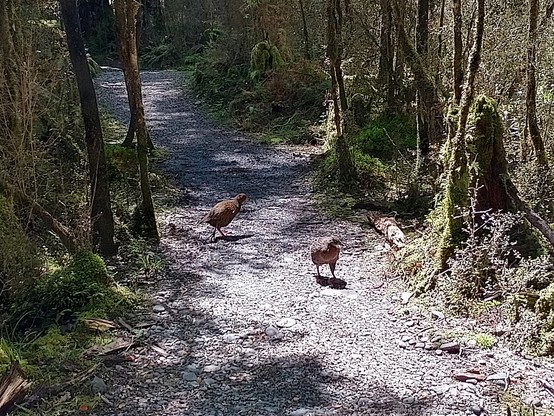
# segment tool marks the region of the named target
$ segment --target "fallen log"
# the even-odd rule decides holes
[[[31,382],[27,381],[18,362],[14,361],[2,376],[0,380],[0,416],[5,416],[14,407],[15,403],[21,401],[27,394],[31,386]]]

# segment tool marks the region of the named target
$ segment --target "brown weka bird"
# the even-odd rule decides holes
[[[339,257],[341,242],[338,238],[331,236],[320,238],[311,245],[311,257],[312,261],[316,266],[318,283],[324,285],[327,283],[336,288],[344,288],[346,284],[343,280],[337,279],[334,272],[337,261]],[[328,264],[330,268],[333,278],[325,280],[320,276],[319,267],[324,264]]]
[[[238,193],[233,199],[221,201],[214,205],[208,214],[203,218],[201,222],[209,224],[215,228],[210,238],[212,241],[215,237],[216,229],[223,237],[228,235],[221,229],[225,227],[230,224],[230,223],[240,211],[243,203],[247,200],[247,195],[243,193]]]

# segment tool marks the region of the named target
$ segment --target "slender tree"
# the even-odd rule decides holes
[[[537,120],[536,97],[536,58],[538,9],[539,0],[529,0],[529,25],[527,47],[527,82],[526,105],[526,140],[532,143],[536,158],[538,164],[544,166],[548,164],[544,143],[541,136]]]
[[[142,196],[141,213],[141,231],[144,236],[158,240],[159,238],[149,178],[148,157],[148,136],[145,119],[144,107],[142,99],[141,83],[138,62],[138,55],[136,33],[137,24],[136,22],[140,5],[136,0],[115,0],[116,27],[120,57],[124,73],[131,106],[131,113],[135,115],[137,139],[137,156],[139,164],[141,192]]]
[[[417,139],[418,143],[416,167],[418,172],[426,167],[426,161],[430,148],[430,144],[434,134],[438,108],[436,87],[435,82],[428,69],[427,61],[428,39],[428,9],[429,3],[425,0],[418,2],[419,20],[415,47],[407,35],[405,28],[403,10],[399,0],[392,1],[393,9],[394,23],[398,39],[399,48],[405,57],[406,61],[413,73],[418,96],[418,134]]]
[[[381,21],[379,47],[379,67],[378,78],[380,85],[385,86],[386,92],[386,104],[385,113],[391,112],[393,111],[395,94],[394,75],[394,52],[392,34],[392,8],[389,0],[381,0],[380,3]]]
[[[5,80],[6,97],[9,97],[12,104],[12,108],[7,117],[7,127],[11,132],[13,137],[17,140],[23,135],[23,123],[21,119],[21,115],[18,109],[20,106],[21,94],[19,90],[18,73],[19,68],[17,60],[16,46],[17,40],[16,25],[14,21],[15,7],[13,0],[0,0],[0,40],[0,57],[3,62],[0,66]]]
[[[310,60],[311,58],[311,46],[310,42],[307,22],[304,4],[304,0],[298,0],[302,23],[302,29],[304,45],[304,53],[305,59]]]
[[[463,72],[463,60],[462,55],[463,51],[462,38],[462,23],[461,0],[452,0],[453,35],[453,80],[454,102],[459,106],[462,94]]]
[[[346,181],[355,177],[355,171],[349,147],[342,125],[343,112],[347,110],[347,102],[343,75],[341,67],[342,59],[342,12],[340,0],[328,0],[327,7],[327,55],[329,59],[329,67],[331,78],[331,94],[334,110],[334,118],[337,137],[335,146],[339,168],[339,175],[342,181]]]
[[[90,211],[93,241],[94,246],[98,245],[102,254],[111,255],[118,251],[114,241],[114,224],[111,206],[108,177],[100,119],[94,87],[87,60],[85,48],[81,32],[77,4],[77,0],[59,0],[60,8],[65,28],[70,58],[78,88],[85,131],[85,139],[87,150],[89,170],[91,207]]]
[[[426,83],[418,84],[416,101],[417,109],[417,142],[418,158],[416,168],[418,172],[427,165],[426,161],[430,150],[430,145],[431,139],[434,134],[434,124],[436,116],[436,108],[434,87]],[[416,51],[422,59],[428,63],[429,35],[429,0],[418,0],[418,6],[416,32]]]
[[[133,97],[134,92],[133,89],[129,71],[123,70],[129,105],[130,111],[130,119],[127,133],[122,145],[126,147],[132,147],[135,137],[137,134],[137,114],[134,110]],[[135,32],[134,38],[137,44],[136,47],[138,51],[139,39],[139,34],[141,26],[141,22],[139,20],[139,12],[137,13]],[[119,39],[117,43],[120,57],[124,54],[128,55],[127,45],[122,45]],[[147,132],[147,140],[149,150],[155,149],[149,133]],[[116,21],[116,30],[118,34],[120,38],[120,23]],[[143,9],[139,2],[139,11]]]

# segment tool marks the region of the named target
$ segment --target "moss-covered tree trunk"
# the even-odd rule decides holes
[[[496,102],[492,99],[481,95],[476,101],[472,116],[474,127],[473,134],[466,137],[467,145],[467,159],[471,163],[469,173],[469,190],[474,189],[475,209],[478,214],[487,210],[500,211],[514,211],[515,207],[511,201],[507,192],[506,181],[508,177],[507,161],[503,142],[504,130],[501,117],[498,112]]]
[[[447,149],[449,163],[448,178],[444,197],[436,209],[435,223],[440,234],[440,241],[436,255],[437,267],[426,283],[425,291],[431,289],[436,282],[437,272],[446,270],[448,261],[463,238],[461,214],[469,209],[471,204],[472,214],[479,224],[483,219],[483,213],[522,211],[529,223],[533,226],[554,246],[554,233],[548,223],[526,205],[520,198],[517,190],[509,177],[507,160],[503,142],[504,132],[503,124],[495,100],[485,96],[481,96],[476,99],[470,119],[472,127],[470,135],[464,135],[464,140],[457,142],[458,134]],[[464,102],[465,90],[462,99],[462,107]],[[461,212],[455,212],[458,208]]]
[[[435,209],[435,230],[441,236],[435,255],[436,267],[431,273],[425,285],[425,291],[434,287],[438,273],[446,270],[448,261],[454,252],[455,248],[462,239],[462,219],[454,213],[457,208],[465,209],[469,205],[469,173],[468,163],[472,162],[466,156],[466,127],[474,92],[474,84],[481,58],[481,51],[483,38],[485,13],[484,0],[478,0],[475,32],[473,45],[468,64],[466,82],[463,89],[459,111],[455,116],[457,124],[456,129],[456,134],[448,140],[444,161],[446,168],[446,176],[444,196]],[[449,118],[453,119],[455,115],[451,114]]]
[[[516,206],[509,194],[507,182],[508,174],[506,157],[503,142],[503,125],[494,100],[485,96],[479,96],[476,101],[471,116],[472,133],[459,142],[453,140],[451,146],[447,147],[448,173],[445,194],[435,211],[435,223],[440,235],[440,241],[436,255],[437,268],[434,273],[446,270],[448,261],[464,237],[462,229],[462,214],[469,209],[471,203],[478,223],[483,213],[494,211],[514,212]],[[431,277],[426,289],[432,288],[435,283],[435,278]]]

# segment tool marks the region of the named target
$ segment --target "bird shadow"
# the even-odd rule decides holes
[[[244,239],[250,238],[254,236],[254,234],[246,234],[242,235],[236,235],[220,236],[216,236],[214,242],[216,242],[220,240],[231,242],[236,242],[241,240]]]
[[[347,283],[345,280],[338,278],[330,278],[316,275],[316,282],[321,286],[328,286],[333,289],[345,289]]]

